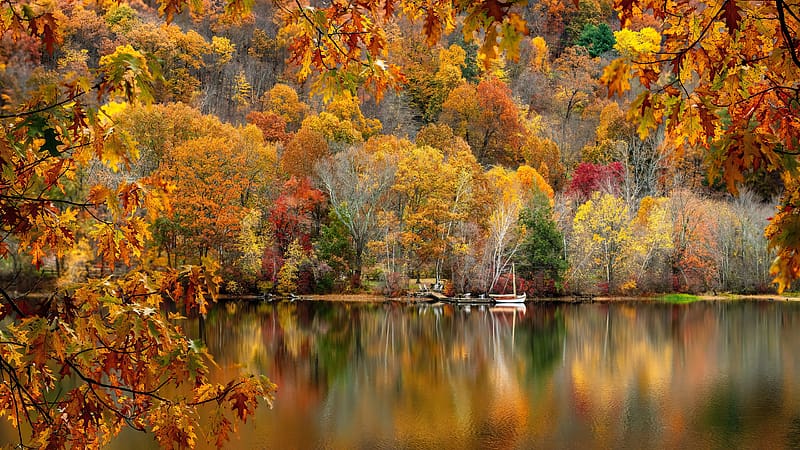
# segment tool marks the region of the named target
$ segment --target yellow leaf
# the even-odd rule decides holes
[[[689,105],[683,112],[681,123],[681,127],[683,131],[683,135],[686,139],[689,145],[695,146],[699,141],[700,143],[703,132],[698,109],[696,105]]]
[[[621,59],[615,60],[605,68],[600,79],[601,83],[605,84],[608,88],[609,98],[615,94],[621,95],[631,88],[630,81],[631,75],[630,66]]]

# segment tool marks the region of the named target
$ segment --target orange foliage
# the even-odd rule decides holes
[[[302,178],[310,176],[315,173],[316,165],[330,154],[328,144],[324,136],[319,132],[303,127],[293,136],[286,146],[280,160],[281,170],[288,175]]]
[[[522,165],[517,170],[517,177],[523,189],[527,189],[533,193],[539,193],[544,195],[549,199],[551,207],[553,204],[554,193],[553,189],[542,176],[539,172],[527,165]]]
[[[514,103],[510,89],[504,82],[496,78],[481,81],[476,87],[467,83],[463,83],[452,91],[443,105],[441,120],[452,128],[455,133],[467,141],[481,164],[503,164],[512,165],[520,159],[518,151],[527,132],[518,106]]]
[[[218,256],[224,251],[231,249],[238,231],[239,223],[246,211],[241,201],[244,178],[238,170],[242,163],[240,155],[236,155],[230,142],[222,138],[203,137],[186,143],[176,148],[171,156],[169,166],[162,167],[161,172],[175,184],[175,190],[172,194],[173,202],[173,211],[169,218],[184,227],[184,247],[197,250],[193,258],[207,257],[211,251]]]
[[[700,292],[708,290],[717,276],[719,269],[716,265],[714,255],[716,251],[716,218],[715,214],[704,201],[688,191],[674,191],[670,199],[673,228],[672,235],[673,248],[671,253],[670,260],[673,276],[673,289],[679,292],[683,291]]]
[[[796,94],[800,77],[800,57],[798,53],[795,5],[781,1],[764,3],[731,1],[721,4],[705,1],[666,4],[656,0],[616,0],[615,6],[619,11],[623,26],[640,21],[645,13],[653,16],[659,26],[649,32],[654,38],[651,45],[634,54],[622,55],[603,76],[610,92],[621,93],[631,88],[627,80],[634,76],[644,88],[631,105],[630,117],[638,119],[641,136],[663,127],[671,147],[700,150],[712,178],[720,178],[734,194],[750,171],[774,172],[790,174],[794,172],[800,147],[800,110],[797,106]],[[773,267],[780,288],[785,287],[800,274],[794,254],[800,251],[800,241],[780,237],[797,234],[797,223],[781,208],[776,217],[782,232],[770,230],[771,246],[778,251],[779,259]],[[781,206],[795,206],[796,191],[786,190]]]
[[[318,211],[325,200],[325,196],[320,190],[313,188],[308,178],[297,179],[293,176],[283,186],[281,195],[275,201],[270,211],[269,220],[273,236],[282,256],[288,257],[288,249],[293,242],[297,243],[306,251],[311,250],[311,241],[313,214]]]
[[[561,162],[561,154],[557,144],[550,139],[540,137],[530,132],[526,137],[524,144],[520,149],[521,156],[526,164],[536,169],[554,189],[559,190],[564,186],[566,174],[565,169]]]
[[[256,125],[261,131],[266,142],[279,142],[286,143],[290,138],[290,134],[286,132],[287,123],[284,117],[271,112],[264,113],[256,111],[251,111],[246,117],[247,122]]]
[[[460,136],[456,136],[453,131],[448,125],[442,124],[428,124],[421,129],[417,134],[415,141],[418,146],[430,146],[439,149],[447,156],[458,153],[462,151],[470,151],[470,147]]]

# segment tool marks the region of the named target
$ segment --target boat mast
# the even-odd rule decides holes
[[[514,263],[512,261],[512,278],[513,294],[515,298],[517,294],[516,286],[515,267]]]

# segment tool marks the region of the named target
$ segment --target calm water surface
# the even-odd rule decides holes
[[[473,306],[295,302],[257,305],[237,304],[220,305],[210,314],[202,331],[195,322],[186,325],[190,333],[203,333],[208,346],[225,372],[237,364],[251,372],[267,374],[280,388],[273,409],[262,408],[230,444],[230,448],[329,448],[333,449],[426,448],[799,448],[800,436],[800,303],[730,302],[671,305],[644,303],[552,306],[529,304],[524,313]],[[137,434],[127,433],[118,440],[119,446],[140,448],[153,442]]]

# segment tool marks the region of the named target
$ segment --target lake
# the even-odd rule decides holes
[[[189,334],[202,334],[224,373],[237,364],[247,371],[266,374],[280,387],[273,409],[262,408],[231,442],[230,448],[320,448],[343,449],[409,448],[699,448],[800,448],[800,303],[735,301],[670,305],[646,302],[567,305],[529,303],[524,311],[471,306],[388,303],[335,303],[298,301],[266,304],[227,303],[214,308],[201,331],[196,321],[187,324]],[[123,447],[141,448],[151,441],[139,434],[127,433],[117,441]]]

